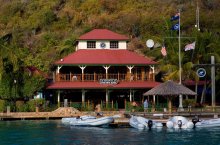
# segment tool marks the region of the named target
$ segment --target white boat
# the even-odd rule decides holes
[[[136,116],[132,116],[129,120],[129,122],[130,126],[131,126],[137,129],[141,130],[145,129],[145,125],[144,125],[138,121]]]
[[[62,117],[61,122],[64,124],[68,124],[72,121],[79,119],[83,120],[90,119],[96,119],[96,117],[94,116],[88,115],[85,115],[76,117],[71,117],[67,118],[69,117],[63,118]]]
[[[81,118],[77,118],[70,121],[70,125],[77,126],[100,126],[107,125],[113,122],[114,120],[115,119],[111,116],[105,116],[107,117],[93,118],[87,118],[85,119]]]
[[[163,126],[163,124],[162,123],[147,119],[143,117],[139,116],[132,116],[129,121],[129,124],[133,127],[139,129],[149,128],[147,129],[155,128],[162,128]]]
[[[195,123],[195,127],[215,127],[220,126],[220,118],[216,118],[218,119],[213,119],[203,120],[199,120],[196,122]]]
[[[170,128],[179,129],[192,129],[194,126],[193,122],[188,120],[188,119],[182,116],[173,116],[175,117],[170,118],[166,123],[167,128],[172,129]]]

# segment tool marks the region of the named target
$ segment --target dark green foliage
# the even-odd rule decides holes
[[[38,90],[39,91],[44,87],[46,82],[45,83],[45,78],[43,76],[37,75],[30,76],[29,74],[25,73],[23,77],[24,82],[22,83],[24,83],[23,90],[23,96],[28,97],[32,97],[34,93],[35,94]]]
[[[183,107],[189,107],[187,106],[195,107],[196,105],[195,99],[184,99],[183,102]]]
[[[39,110],[43,110],[44,104],[45,104],[45,100],[43,99],[33,99],[27,102],[29,112],[30,111],[31,112],[35,112],[36,111],[36,107],[39,107]]]
[[[210,63],[210,55],[216,56],[216,63],[220,63],[220,21],[219,0],[198,0],[200,11],[200,27],[201,31],[197,31],[194,26],[196,19],[195,13],[196,11],[196,1],[190,0],[172,1],[174,0],[46,0],[48,1],[41,0],[37,1],[23,0],[22,1],[16,0],[10,1],[0,0],[0,38],[10,34],[10,41],[4,41],[7,39],[0,39],[0,97],[6,99],[12,98],[15,100],[21,97],[29,97],[33,96],[35,92],[43,88],[44,79],[38,76],[29,76],[25,74],[22,68],[29,66],[34,66],[46,73],[50,73],[53,62],[75,51],[75,43],[77,38],[81,35],[95,28],[106,28],[111,30],[128,36],[131,40],[128,45],[130,50],[139,52],[150,57],[173,72],[171,77],[178,79],[175,72],[178,68],[178,41],[175,39],[165,39],[165,37],[177,37],[179,33],[170,31],[171,26],[170,17],[177,12],[178,7],[182,7],[181,18],[181,30],[182,36],[189,36],[194,38],[181,41],[181,48],[183,49],[186,44],[196,40],[196,47],[195,51],[186,53],[182,50],[182,61],[185,66],[183,71],[184,79],[195,79],[192,73],[188,73],[190,69],[190,61],[195,64],[202,63]],[[150,38],[161,45],[164,41],[168,54],[166,58],[162,57],[160,50],[161,46],[150,50],[145,45],[146,40]],[[16,88],[13,82],[15,78],[18,80]],[[215,78],[220,78],[218,72]]]
[[[0,100],[0,112],[2,112],[6,111],[6,101],[4,100]]]

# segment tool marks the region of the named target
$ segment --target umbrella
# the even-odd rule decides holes
[[[169,105],[169,112],[171,112],[172,108],[171,110],[172,105],[171,102],[172,104],[171,100],[173,96],[182,95],[197,95],[196,93],[188,88],[181,84],[179,84],[169,80],[170,81],[168,81],[157,86],[148,91],[143,94],[144,96],[151,95],[157,95],[166,96],[168,97]]]

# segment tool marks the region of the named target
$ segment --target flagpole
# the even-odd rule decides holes
[[[179,35],[178,39],[179,45],[179,84],[182,84],[182,80],[181,71],[181,32],[180,31],[181,31],[180,27],[180,23],[181,19],[180,8],[179,10]]]
[[[182,73],[181,59],[181,32],[180,25],[181,27],[180,23],[181,21],[181,17],[180,8],[179,11],[179,35],[178,39],[179,45],[179,84],[182,84],[182,76],[181,71]],[[179,98],[179,109],[178,107],[179,111],[183,111],[182,100],[182,96],[180,93]]]

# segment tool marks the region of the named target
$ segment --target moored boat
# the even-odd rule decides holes
[[[213,119],[201,120],[198,119],[197,121],[195,120],[193,118],[193,121],[195,121],[195,127],[215,127],[220,126],[220,118],[215,118],[217,119]]]
[[[167,128],[172,129],[170,128],[179,129],[177,128],[182,129],[192,129],[194,126],[193,122],[188,120],[186,117],[180,116],[175,116],[171,118],[166,122],[166,124]]]
[[[72,121],[74,121],[78,119],[84,120],[91,119],[96,119],[96,117],[95,116],[87,115],[82,115],[84,116],[70,117],[62,118],[61,121],[63,124],[68,124]]]
[[[115,119],[111,116],[104,116],[106,117],[94,118],[87,118],[85,119],[81,118],[77,118],[73,120],[70,121],[70,125],[77,126],[100,126],[107,125],[113,122],[114,120]]]
[[[142,130],[145,128],[145,125],[144,125],[138,121],[136,116],[131,116],[131,119],[130,117],[129,122],[130,126],[131,126],[137,129]]]
[[[133,127],[139,129],[149,128],[147,129],[155,128],[161,128],[163,127],[162,123],[158,122],[148,119],[145,118],[140,116],[132,116],[129,121],[129,124]]]

